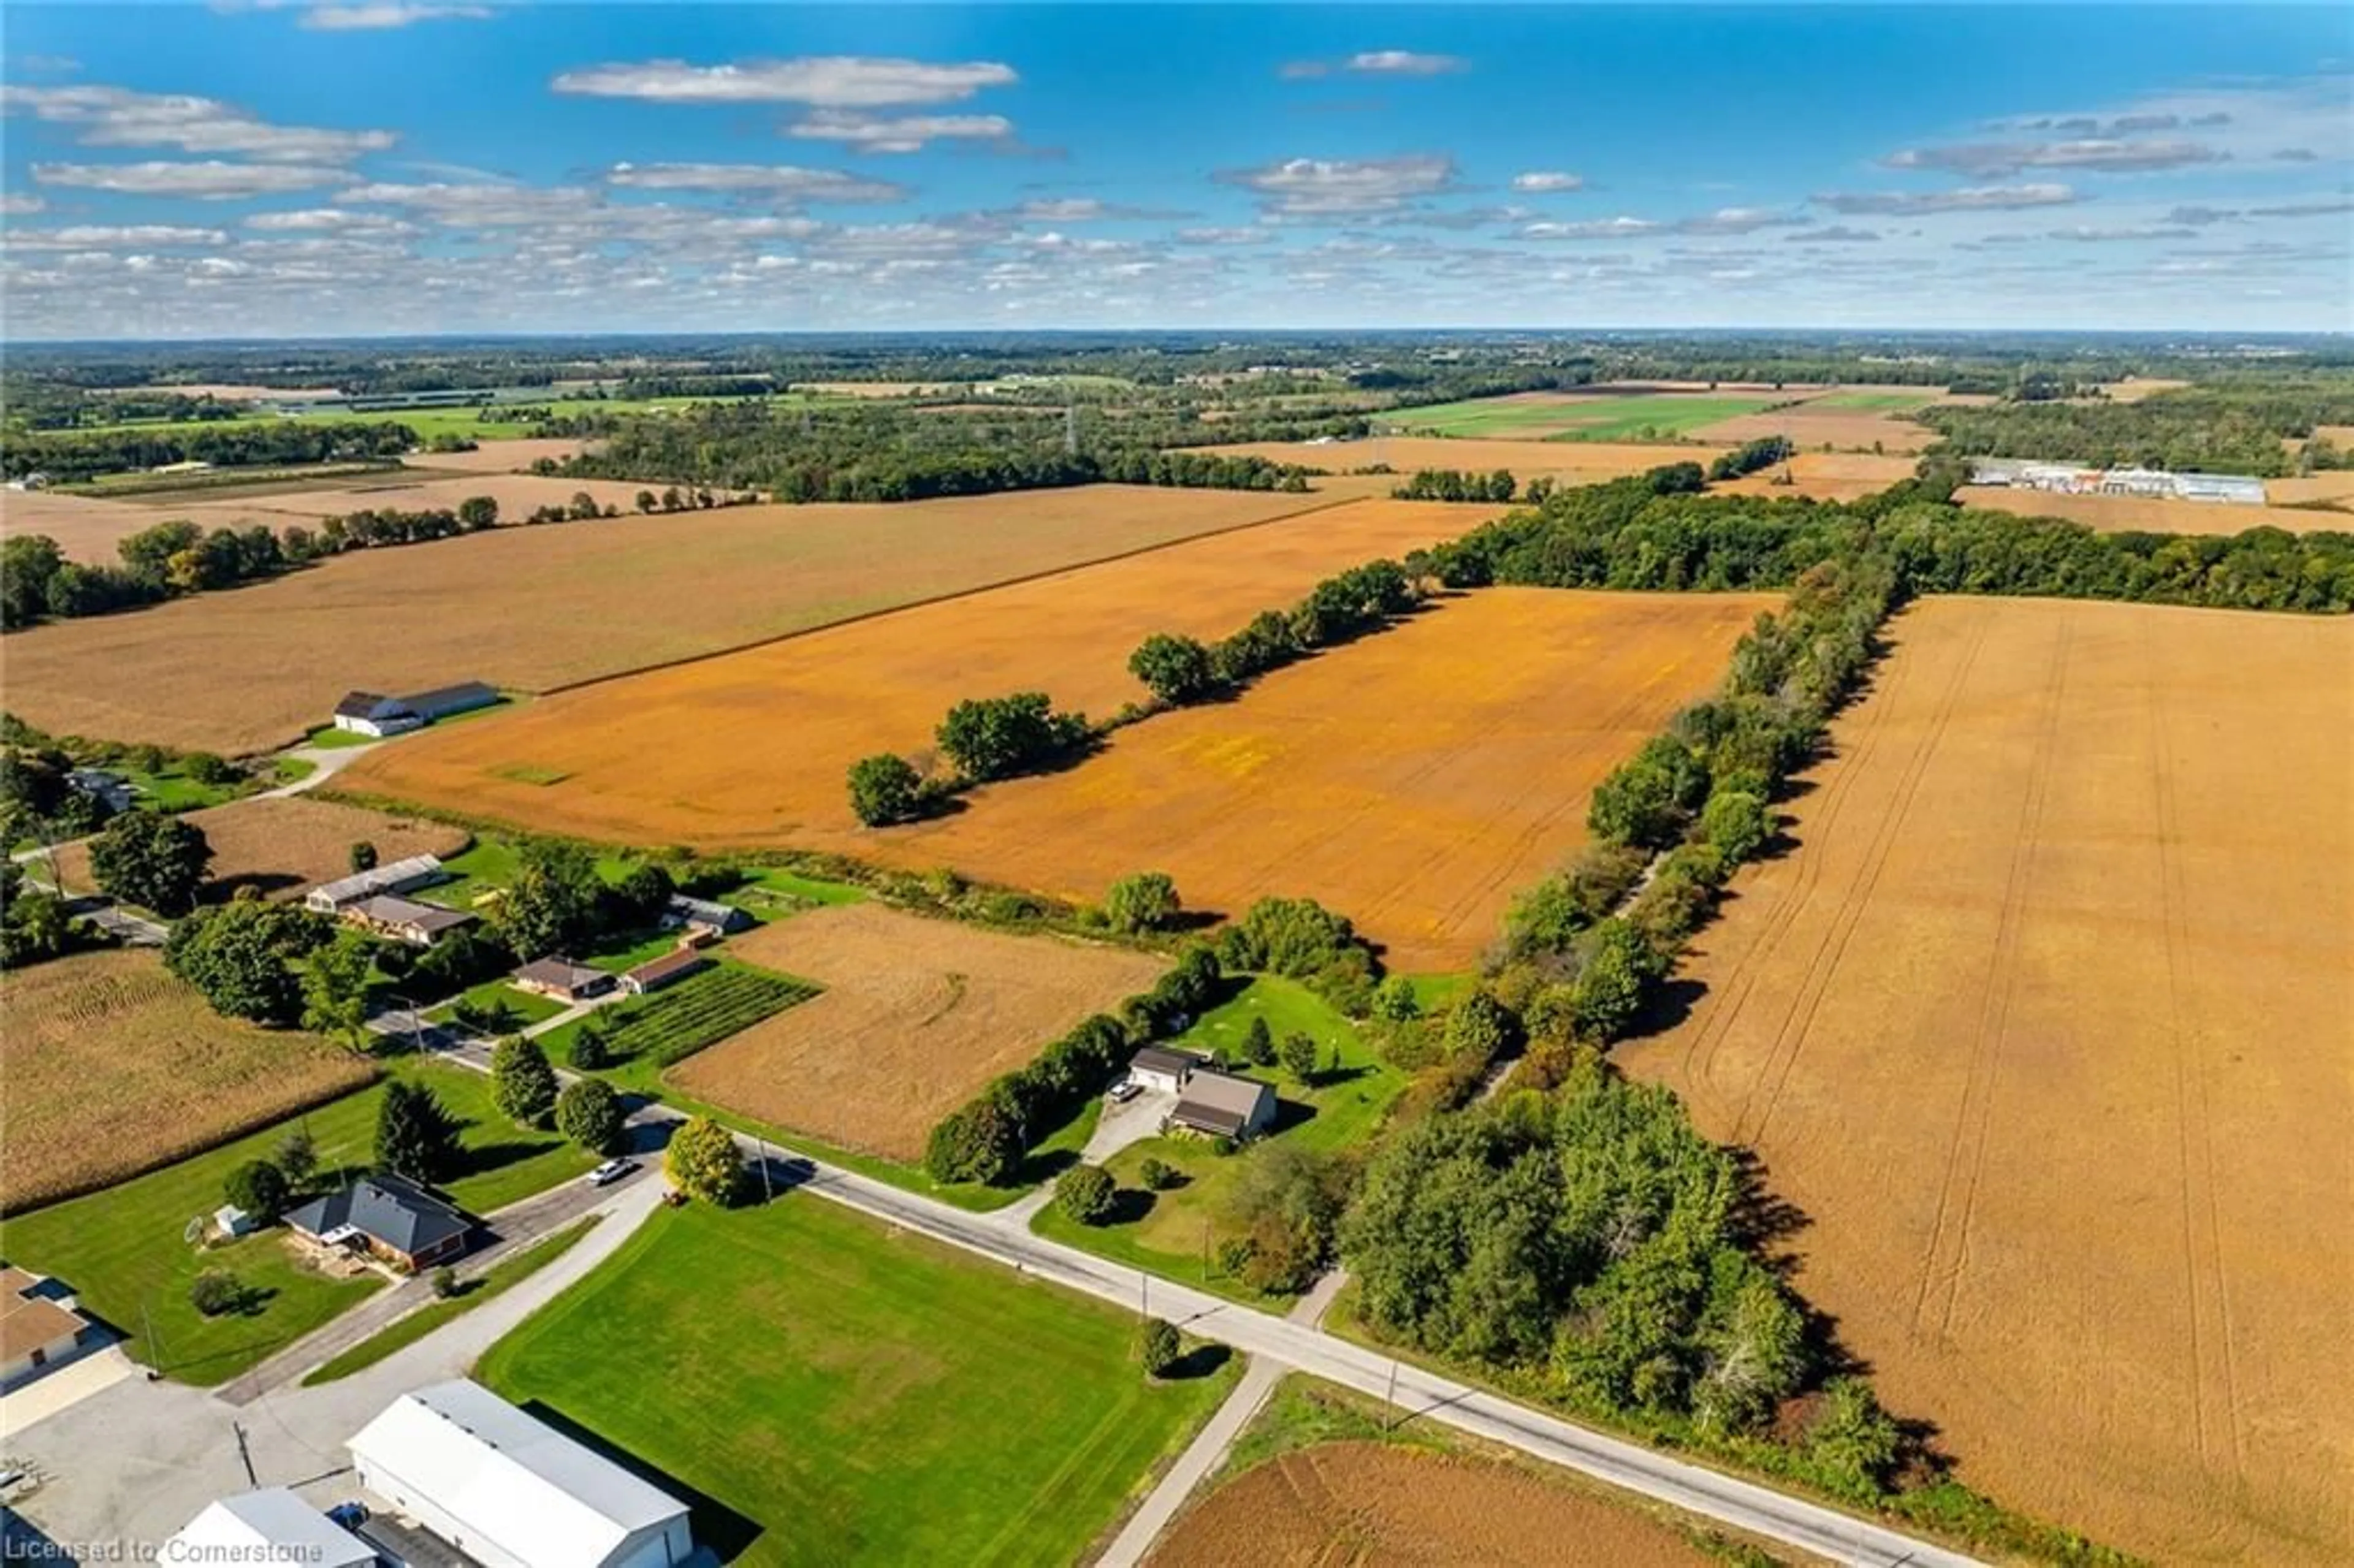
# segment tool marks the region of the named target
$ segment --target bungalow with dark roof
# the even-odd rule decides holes
[[[476,1224],[473,1219],[414,1182],[387,1171],[361,1177],[344,1189],[312,1201],[284,1216],[287,1226],[299,1239],[319,1249],[340,1253],[359,1252],[411,1271],[442,1263],[463,1253]]]
[[[1263,1082],[1204,1066],[1191,1073],[1168,1119],[1171,1125],[1204,1134],[1242,1141],[1265,1130],[1273,1123],[1278,1099],[1271,1086]]]
[[[744,910],[723,902],[673,893],[668,900],[661,923],[666,927],[707,932],[714,936],[722,936],[740,930],[752,924],[751,916]]]
[[[620,979],[620,988],[631,994],[643,995],[674,982],[708,967],[713,960],[692,946],[682,946],[671,952],[630,969]]]
[[[603,994],[613,986],[614,977],[607,971],[578,964],[563,956],[550,955],[525,963],[512,973],[511,981],[517,988],[571,1004]]]

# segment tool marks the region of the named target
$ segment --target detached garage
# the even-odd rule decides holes
[[[486,1568],[674,1568],[694,1552],[685,1504],[468,1380],[456,1380],[404,1394],[348,1443],[362,1486],[387,1505]]]

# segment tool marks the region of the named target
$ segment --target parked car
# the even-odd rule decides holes
[[[1108,1091],[1107,1097],[1112,1104],[1124,1104],[1139,1096],[1142,1091],[1141,1086],[1132,1079],[1124,1078]]]
[[[637,1169],[635,1162],[621,1159],[612,1159],[600,1163],[586,1176],[587,1184],[599,1189],[618,1181]]]
[[[347,1500],[326,1510],[326,1516],[331,1521],[346,1530],[355,1530],[371,1516],[365,1503],[355,1500]]]

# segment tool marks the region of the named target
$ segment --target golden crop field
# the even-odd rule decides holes
[[[203,1150],[367,1083],[376,1070],[355,1054],[306,1033],[264,1029],[217,1015],[196,990],[168,973],[152,951],[118,949],[73,955],[0,975],[0,1209],[10,1213],[98,1189]]]
[[[1752,494],[1768,497],[1797,496],[1819,500],[1850,501],[1874,493],[1913,475],[1917,462],[1911,457],[1869,453],[1800,451],[1787,461],[1735,480],[1711,484],[1712,493]],[[1777,482],[1786,471],[1792,476],[1792,484]]]
[[[1310,895],[1354,920],[1402,970],[1454,970],[1469,967],[1498,931],[1509,898],[1584,842],[1591,788],[1684,705],[1717,684],[1739,635],[1781,600],[1770,594],[1644,594],[1494,588],[1444,600],[1403,625],[1262,678],[1235,700],[1178,710],[1117,732],[1102,754],[1062,773],[1003,782],[974,792],[961,813],[873,835],[868,854],[911,869],[947,864],[976,876],[1094,903],[1118,877],[1146,868],[1170,873],[1189,906],[1236,915],[1261,895]]]
[[[1935,598],[1903,613],[1872,693],[1833,726],[1836,753],[1792,805],[1794,852],[1744,870],[1682,975],[1700,994],[1670,1033],[1617,1050],[1628,1072],[1676,1087],[1708,1136],[1755,1148],[1776,1193],[1805,1215],[1796,1287],[1833,1319],[1893,1410],[1935,1419],[1966,1480],[2008,1502],[2162,1562],[2296,1565],[2354,1562],[2354,1408],[2343,1395],[2354,1352],[2354,1240],[2346,1147],[2354,1118],[2354,621],[2094,602]]]
[[[1673,1531],[1629,1507],[1504,1461],[1445,1455],[1406,1446],[1349,1440],[1316,1445],[1261,1463],[1205,1494],[1180,1517],[1146,1559],[1150,1568],[1231,1568],[1238,1542],[1248,1542],[1247,1560],[1268,1568],[1369,1568],[1377,1564],[1479,1564],[1486,1568],[1703,1568],[1715,1559]]]
[[[2026,516],[2055,516],[2079,522],[2103,533],[2141,530],[2188,535],[2232,535],[2257,526],[2275,527],[2293,533],[2349,530],[2350,519],[2338,511],[2199,502],[2165,498],[2053,493],[1999,486],[1966,485],[1956,491],[1956,499],[1967,504]]]
[[[278,527],[311,524],[326,516],[366,510],[414,512],[456,509],[464,500],[486,495],[498,503],[502,522],[519,523],[543,506],[570,507],[578,495],[587,494],[600,507],[610,505],[625,514],[634,513],[637,494],[649,489],[658,497],[665,487],[625,481],[559,478],[496,471],[443,474],[419,466],[360,477],[347,482],[237,500],[206,501],[192,497],[189,503],[171,505],[169,516],[184,516],[207,527],[263,523]]]
[[[349,874],[349,846],[362,840],[376,845],[381,864],[419,854],[452,855],[467,845],[467,832],[443,824],[300,796],[248,799],[186,813],[182,818],[203,831],[214,853],[206,899],[222,900],[249,885],[269,898],[291,897],[313,885]],[[68,887],[85,891],[92,885],[86,842],[61,849],[57,859]]]
[[[1696,439],[1734,444],[1780,434],[1806,452],[1827,446],[1837,451],[1903,455],[1918,453],[1938,439],[1936,432],[1896,412],[1816,406],[1802,403],[1784,409],[1741,415],[1702,427],[1692,432]]]
[[[9,709],[48,731],[241,753],[287,743],[324,721],[348,688],[401,693],[472,679],[531,692],[716,652],[865,614],[1331,505],[1331,496],[1098,486],[902,503],[739,507],[671,515],[513,528],[428,544],[351,553],[278,579],[127,613],[44,625],[8,637]]]
[[[167,520],[169,515],[127,501],[74,495],[46,490],[26,492],[0,490],[0,535],[41,535],[55,540],[66,559],[86,563],[117,565],[121,562],[119,541]]]
[[[725,1109],[809,1133],[832,1144],[905,1160],[920,1160],[930,1128],[992,1078],[1023,1065],[1088,1016],[1150,987],[1168,965],[1158,956],[1044,937],[1006,934],[863,903],[807,911],[729,941],[733,957],[823,984],[825,991],[684,1060],[667,1075],[682,1088]]]
[[[1102,716],[1145,694],[1125,666],[1142,638],[1161,630],[1213,638],[1235,630],[1263,608],[1288,606],[1333,571],[1460,535],[1503,508],[1384,500],[1361,502],[854,622],[729,654],[548,695],[508,714],[416,735],[368,754],[338,780],[344,789],[466,810],[551,831],[635,843],[733,847],[781,843],[869,854],[881,842],[850,813],[843,779],[851,762],[891,750],[928,761],[937,724],[957,701],[1036,688],[1061,705]]]
[[[1508,469],[1524,482],[1545,476],[1563,486],[1598,482],[1677,462],[1694,461],[1706,465],[1734,443],[1668,444],[1442,437],[1381,436],[1324,444],[1261,441],[1189,450],[1221,455],[1257,456],[1273,462],[1307,465],[1338,474],[1385,462],[1396,471],[1390,482],[1401,483],[1421,468],[1483,472]]]

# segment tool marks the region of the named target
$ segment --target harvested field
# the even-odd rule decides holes
[[[633,512],[636,494],[651,487],[658,496],[663,487],[623,481],[557,478],[499,471],[442,475],[421,466],[331,488],[274,494],[241,501],[207,502],[177,507],[174,511],[207,526],[260,522],[278,526],[363,510],[425,511],[452,509],[472,497],[487,495],[498,501],[502,521],[518,524],[541,506],[568,506],[577,494],[586,493],[601,506],[613,505],[625,514]],[[439,467],[440,453],[423,460],[428,466]]]
[[[1956,491],[1956,499],[1967,504],[2027,516],[2057,516],[2082,523],[2100,532],[2147,531],[2191,535],[2231,535],[2258,526],[2276,527],[2294,533],[2348,530],[2352,519],[2334,510],[2204,503],[2170,499],[2054,493],[2002,487],[1968,485]]]
[[[1744,871],[1681,977],[1695,999],[1670,1033],[1616,1052],[1628,1072],[1676,1087],[1707,1135],[1755,1148],[1776,1192],[1811,1221],[1795,1235],[1798,1288],[1834,1319],[1893,1410],[1935,1420],[1965,1479],[2009,1503],[2163,1562],[2280,1565],[2354,1562],[2354,1409],[2342,1395],[2354,1342],[2346,1130],[2354,1121],[2347,1045],[2354,1036],[2354,620],[2103,603],[1937,598],[1900,617],[1874,692],[1833,727],[1836,753],[1793,803],[1795,851]]]
[[[1884,489],[1913,475],[1917,464],[1911,457],[1864,453],[1801,451],[1787,461],[1736,480],[1711,485],[1712,493],[1797,497],[1848,502]],[[1787,485],[1776,482],[1787,469],[1795,482]]]
[[[2275,506],[2320,501],[2341,506],[2354,505],[2354,470],[2321,471],[2306,476],[2266,480],[2264,483],[2268,500]]]
[[[1704,1568],[1712,1559],[1676,1532],[1633,1510],[1516,1465],[1365,1441],[1344,1441],[1302,1448],[1258,1465],[1211,1492],[1189,1509],[1154,1546],[1149,1568],[1228,1568],[1237,1561],[1237,1542],[1248,1542],[1248,1561],[1271,1568],[1352,1568],[1362,1565],[1479,1563],[1489,1568]]]
[[[335,388],[292,389],[242,384],[205,383],[162,383],[135,387],[90,389],[97,396],[164,393],[194,398],[210,397],[219,401],[313,400],[340,395]]]
[[[2115,403],[2134,403],[2160,393],[2186,388],[2191,384],[2185,380],[2128,376],[2121,381],[2106,384],[2102,388],[2103,397],[2096,399],[2074,399],[2074,401],[2105,401]]]
[[[1254,442],[1188,450],[1223,455],[1256,455],[1275,462],[1302,464],[1337,474],[1385,462],[1397,471],[1389,481],[1394,486],[1421,468],[1486,472],[1507,469],[1525,482],[1538,477],[1550,477],[1562,485],[1594,483],[1680,461],[1709,462],[1729,448],[1722,443],[1702,445],[1480,440],[1469,438],[1385,436],[1321,445],[1287,442]]]
[[[1805,452],[1829,446],[1836,451],[1899,454],[1916,454],[1938,439],[1935,432],[1896,413],[1840,409],[1811,402],[1779,410],[1747,414],[1701,426],[1691,432],[1697,438],[1733,445],[1777,435],[1786,437]]]
[[[290,897],[313,885],[349,874],[349,845],[362,839],[376,844],[382,863],[420,853],[452,854],[464,847],[469,834],[448,825],[324,801],[303,796],[249,799],[186,813],[183,819],[203,829],[214,851],[212,880],[203,896],[223,901],[246,885],[273,898]],[[69,887],[87,891],[91,885],[87,846],[76,844],[59,852],[60,869]]]
[[[491,532],[457,539],[345,555],[276,580],[123,614],[52,624],[8,638],[9,709],[52,732],[245,753],[291,741],[322,722],[348,688],[405,692],[474,678],[528,692],[716,652],[849,618],[1330,505],[1328,496],[1103,486],[883,505],[761,506]],[[1426,509],[1433,536],[1469,526]]]
[[[53,491],[0,491],[0,535],[43,535],[56,541],[66,558],[79,562],[120,565],[119,541],[165,520],[153,510],[131,502],[67,494]]]
[[[349,1053],[305,1033],[267,1031],[217,1015],[195,989],[167,973],[154,952],[122,949],[80,954],[7,972],[0,982],[0,1211],[10,1213],[98,1189],[182,1158],[366,1083],[375,1069]]]
[[[820,908],[759,928],[727,944],[732,957],[823,984],[825,992],[684,1060],[668,1076],[686,1092],[731,1111],[802,1131],[832,1144],[904,1160],[918,1160],[931,1127],[989,1080],[1024,1063],[1082,1020],[1150,987],[1167,966],[1155,955],[987,930],[864,903]]]
[[[1118,877],[1145,866],[1170,873],[1190,906],[1236,914],[1260,895],[1312,895],[1387,946],[1390,967],[1409,970],[1459,970],[1493,938],[1511,896],[1582,843],[1590,789],[1680,707],[1718,683],[1739,634],[1780,599],[1768,594],[1638,594],[1498,588],[1443,601],[1409,623],[1263,678],[1235,701],[1175,711],[1116,733],[1102,754],[1058,775],[1008,781],[973,793],[963,813],[875,835],[867,853],[914,869],[938,865],[1092,902]]]
[[[514,438],[481,440],[472,451],[419,453],[410,463],[419,469],[441,472],[506,473],[524,471],[541,458],[561,461],[577,455],[592,443],[579,438]]]
[[[1103,715],[1146,694],[1125,669],[1132,649],[1155,630],[1223,636],[1266,607],[1289,604],[1334,570],[1458,535],[1503,510],[1499,506],[1372,500],[814,632],[728,655],[545,697],[508,715],[413,736],[367,755],[341,778],[342,789],[440,804],[550,831],[630,842],[732,847],[782,843],[868,854],[888,840],[856,824],[843,783],[853,760],[888,749],[928,762],[935,727],[951,705],[967,697],[1044,689],[1061,705]]]

